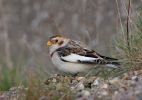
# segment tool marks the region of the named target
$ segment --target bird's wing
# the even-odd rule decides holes
[[[96,61],[97,63],[97,61],[102,59],[99,58],[87,57],[76,54],[73,53],[67,56],[61,57],[62,60],[70,62],[74,62],[85,63],[94,63]]]
[[[106,60],[104,59],[93,50],[92,50],[85,48],[79,44],[77,44],[79,43],[75,41],[71,41],[69,44],[64,47],[57,49],[57,51],[61,59],[62,60],[68,62],[82,63],[89,64],[105,64],[106,62]]]

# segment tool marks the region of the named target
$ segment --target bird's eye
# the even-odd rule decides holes
[[[57,41],[59,40],[55,40],[55,43],[59,42]]]

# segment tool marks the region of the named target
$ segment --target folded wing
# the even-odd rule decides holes
[[[58,49],[57,51],[59,56],[60,56],[61,60],[68,62],[74,63],[78,63],[91,64],[108,64],[115,65],[119,65],[119,62],[118,64],[117,59],[104,56],[103,56],[99,54],[93,50],[88,49],[81,46],[75,42],[76,43],[71,43],[68,45],[64,47]],[[73,42],[72,40],[71,42]]]
[[[65,56],[61,56],[61,59],[68,62],[72,62],[85,63],[89,63],[87,64],[91,63],[90,64],[103,60],[102,58],[98,58],[88,57],[76,54],[71,53],[70,55]]]

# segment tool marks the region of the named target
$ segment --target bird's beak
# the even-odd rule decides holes
[[[53,43],[49,40],[47,43],[48,46],[51,46],[52,44]]]

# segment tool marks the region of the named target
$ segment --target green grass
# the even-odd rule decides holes
[[[9,69],[5,67],[6,68],[2,68],[1,71],[1,77],[0,82],[1,80],[0,85],[0,89],[1,91],[8,90],[11,86],[18,85],[16,84],[20,82],[18,82],[18,77],[17,76],[19,75],[15,75],[18,73],[16,73],[16,69],[15,68],[10,70]]]
[[[32,75],[36,75],[36,79],[39,80],[43,80],[43,79],[48,77],[47,73],[45,73],[44,68],[43,70],[40,64],[38,68],[36,66],[34,70],[34,71],[29,68],[30,67],[25,67],[24,64],[25,62],[24,61],[26,60],[22,59],[18,59],[17,61],[13,61],[13,67],[12,69],[7,66],[4,62],[1,62],[0,75],[0,91],[7,91],[12,87],[17,87],[22,85],[23,86],[28,87],[29,80]]]
[[[135,70],[136,69],[141,69],[142,67],[142,17],[136,22],[138,23],[134,25],[136,25],[136,29],[135,27],[130,34],[130,39],[129,44],[130,42],[130,47],[127,46],[126,41],[125,42],[122,38],[117,40],[116,44],[118,49],[119,49],[119,56],[123,61],[126,65],[127,66],[131,67],[130,68]]]
[[[128,43],[129,41],[130,46],[128,47],[126,39],[126,31],[124,31],[124,35],[120,35],[113,41],[111,42],[114,42],[116,50],[115,49],[114,53],[116,57],[117,59],[118,57],[120,64],[121,62],[121,68],[119,69],[115,69],[101,68],[97,68],[90,72],[91,76],[93,72],[94,76],[96,74],[100,77],[104,78],[105,79],[109,79],[107,78],[119,76],[129,71],[138,70],[142,69],[142,13],[140,17],[139,15],[139,19],[134,23],[133,21],[133,25],[131,22],[131,24],[129,28],[130,28],[129,37],[130,37]],[[125,27],[124,28],[125,30]]]

